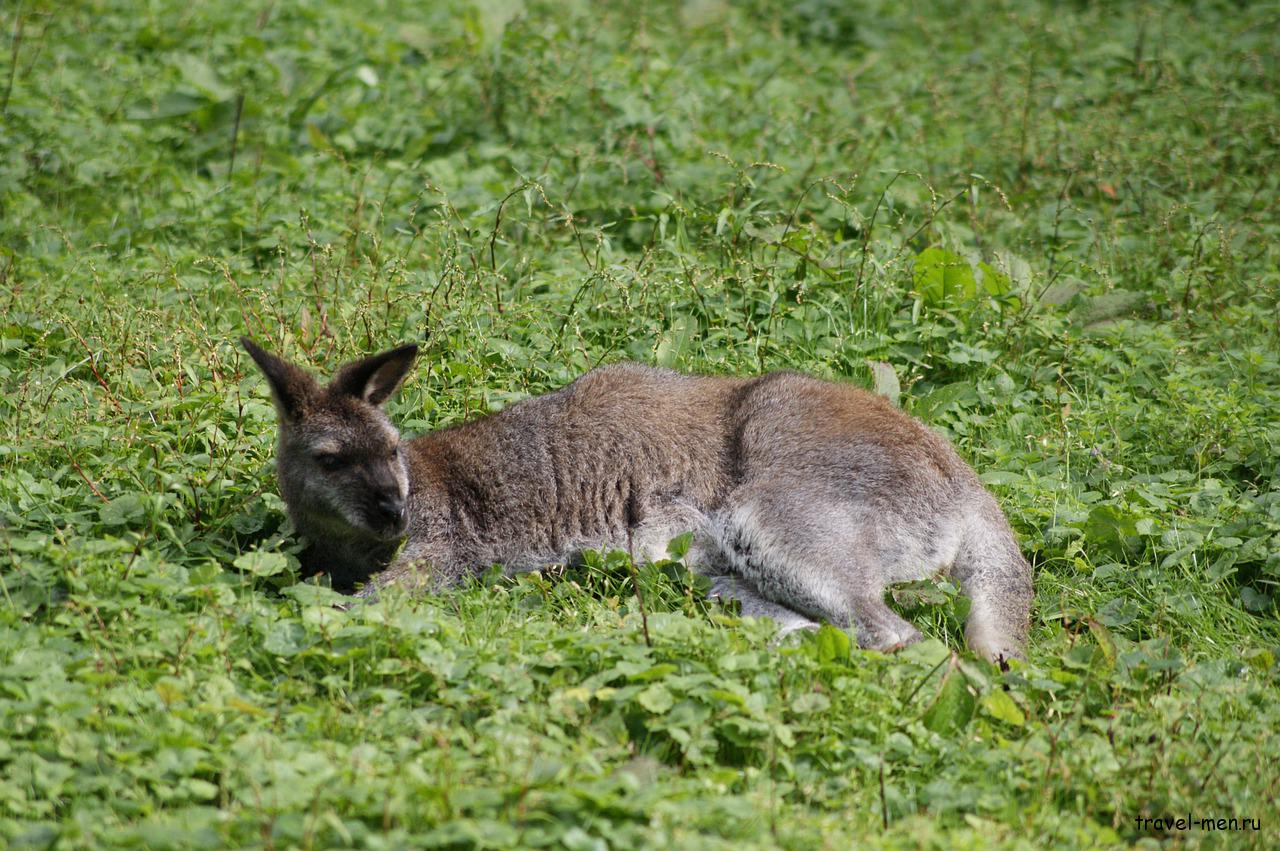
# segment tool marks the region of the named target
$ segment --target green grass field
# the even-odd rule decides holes
[[[0,10],[0,844],[15,848],[697,848],[1274,847],[1280,840],[1280,66],[1280,7],[1273,3],[844,2],[829,0],[599,4],[584,2],[10,0]],[[628,359],[726,375],[789,367],[880,389],[951,438],[1000,499],[1037,571],[1030,661],[1004,673],[959,650],[966,602],[946,580],[894,589],[895,605],[932,639],[891,657],[859,650],[836,628],[772,643],[773,626],[707,603],[680,560],[630,569],[623,553],[603,553],[563,576],[488,577],[452,594],[338,610],[332,590],[297,579],[297,548],[272,478],[274,416],[264,383],[234,339],[243,332],[323,373],[347,359],[415,338],[425,354],[391,410],[409,435],[461,421],[558,386],[598,363]],[[634,580],[646,596],[651,645],[641,630]],[[1163,818],[1215,820],[1183,829]]]

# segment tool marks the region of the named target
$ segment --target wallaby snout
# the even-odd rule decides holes
[[[375,507],[376,516],[379,522],[391,527],[401,527],[406,517],[406,503],[398,493],[384,493],[378,497]]]
[[[365,509],[370,528],[384,530],[390,537],[398,537],[404,533],[407,522],[407,474],[399,458],[399,449],[396,458],[388,464],[375,468],[367,480],[369,497]]]

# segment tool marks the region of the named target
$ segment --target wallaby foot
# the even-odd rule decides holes
[[[1029,627],[1029,614],[1034,595],[1031,568],[1023,557],[1003,516],[992,499],[985,497],[972,517],[966,538],[960,549],[952,572],[971,604],[965,632],[967,646],[977,654],[997,664],[1013,658],[1024,659]]]
[[[1027,635],[1027,614],[1030,606],[1031,594],[1012,593],[1007,585],[993,590],[983,584],[972,582],[962,584],[963,591],[971,599],[971,609],[965,625],[965,637],[967,646],[978,655],[997,664],[1012,659],[1024,660]]]
[[[799,630],[815,630],[819,628],[819,623],[781,604],[765,598],[747,581],[740,577],[728,575],[712,576],[712,586],[707,596],[713,599],[736,600],[740,605],[740,611],[743,616],[771,618],[779,627],[776,640]]]
[[[854,602],[851,619],[856,631],[856,636],[860,647],[886,652],[892,652],[921,640],[923,637],[919,630],[892,611],[880,597],[864,597]]]

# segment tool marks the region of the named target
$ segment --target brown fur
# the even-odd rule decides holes
[[[739,598],[746,613],[769,614],[788,628],[813,625],[812,617],[855,628],[863,645],[887,650],[918,639],[919,633],[884,605],[885,586],[950,569],[973,602],[967,633],[971,647],[991,659],[1022,654],[1031,595],[1030,571],[998,506],[943,438],[882,400],[859,389],[786,372],[745,379],[692,376],[631,364],[600,367],[560,390],[514,404],[500,413],[402,443],[380,407],[409,369],[415,351],[409,346],[346,366],[326,388],[246,340],[245,345],[269,379],[281,418],[279,469],[282,492],[298,528],[311,541],[307,562],[332,574],[336,585],[365,585],[364,595],[393,584],[441,590],[497,562],[515,572],[563,562],[585,548],[632,547],[640,557],[658,557],[673,536],[695,531],[694,559],[722,594]],[[313,455],[335,446],[350,463],[344,471],[320,470]],[[405,498],[402,529],[388,520],[401,494]]]

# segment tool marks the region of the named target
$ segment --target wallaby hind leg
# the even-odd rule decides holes
[[[989,495],[983,494],[980,505],[972,515],[952,569],[952,576],[959,581],[963,592],[972,602],[966,625],[966,643],[972,651],[995,663],[1012,658],[1024,658],[1029,626],[1029,615],[1034,592],[1031,572],[1002,513]]]
[[[821,492],[805,494],[789,483],[757,485],[737,491],[721,515],[718,531],[719,544],[734,573],[744,576],[764,597],[810,616],[825,619],[840,627],[854,626],[860,646],[889,652],[921,639],[920,632],[890,609],[883,600],[887,577],[892,576],[897,556],[874,533],[876,522],[871,508]]]

